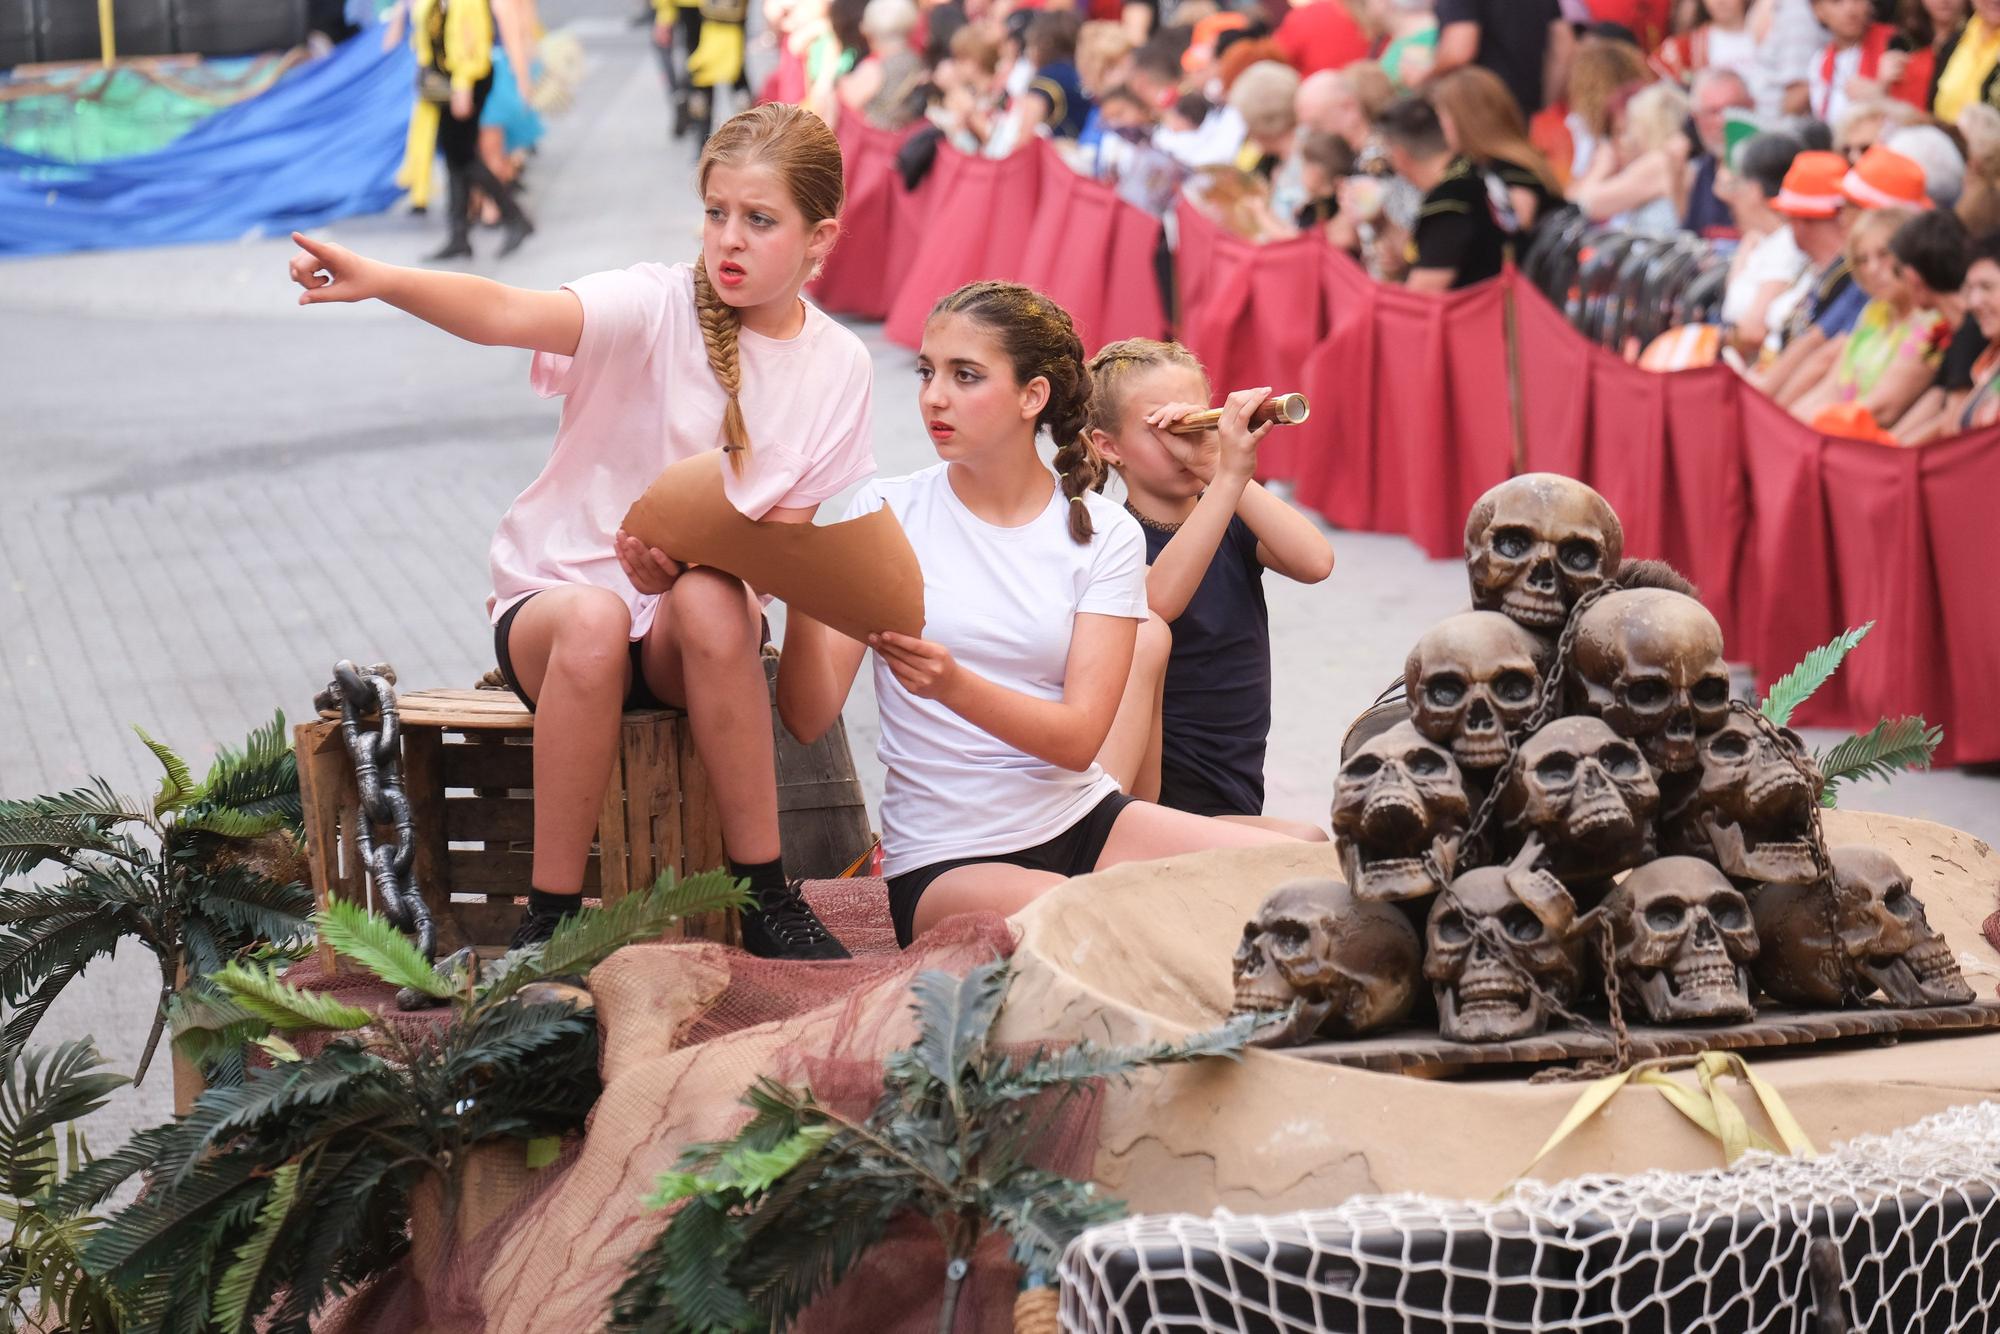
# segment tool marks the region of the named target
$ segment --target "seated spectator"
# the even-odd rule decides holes
[[[1450,148],[1505,185],[1518,230],[1527,233],[1542,219],[1566,204],[1549,163],[1530,143],[1519,110],[1504,83],[1487,69],[1466,65],[1433,80],[1428,95],[1437,111],[1440,124]]]
[[[969,155],[995,157],[1010,153],[1014,140],[1014,121],[1005,114],[1001,45],[983,25],[971,24],[954,33],[950,43],[951,56],[934,70],[932,102],[925,114],[954,148]]]
[[[1613,103],[1623,89],[1643,85],[1652,78],[1643,53],[1631,44],[1591,34],[1578,44],[1566,86],[1566,111],[1564,122],[1573,144],[1568,169],[1572,182],[1587,174],[1599,147],[1610,142]]]
[[[1925,193],[1936,208],[1948,210],[1955,208],[1963,191],[1965,176],[1965,159],[1949,135],[1934,125],[1916,124],[1890,130],[1882,140],[1888,148],[1918,163],[1923,172]]]
[[[1922,106],[1922,91],[1913,92],[1902,83],[1909,61],[1908,45],[1891,24],[1876,22],[1872,0],[1814,0],[1813,11],[1831,38],[1815,57],[1807,73],[1811,115],[1828,124],[1838,124],[1850,105],[1895,95],[1915,106]]]
[[[1338,70],[1370,55],[1370,41],[1343,0],[1304,0],[1289,8],[1273,37],[1283,52],[1283,58],[1304,76],[1323,70]]]
[[[1461,288],[1500,274],[1509,235],[1495,216],[1483,173],[1449,147],[1435,109],[1421,98],[1405,97],[1387,108],[1377,122],[1377,131],[1395,173],[1424,193],[1410,240],[1409,269],[1404,283],[1414,291],[1443,291]]]
[[[1396,97],[1387,76],[1376,63],[1362,60],[1340,71],[1321,71],[1307,75],[1301,82],[1295,97],[1295,117],[1304,129],[1339,135],[1357,155],[1369,145],[1374,120]]]
[[[1829,375],[1792,405],[1793,416],[1812,424],[1827,407],[1857,405],[1878,426],[1888,426],[1904,413],[1934,375],[1948,337],[1935,311],[1920,303],[1924,290],[1910,279],[1890,245],[1898,229],[1914,215],[1905,209],[1884,207],[1870,211],[1857,220],[1850,234],[1849,253],[1856,281],[1871,298],[1840,347]]]
[[[1953,213],[1934,210],[1917,214],[1892,236],[1891,248],[1918,305],[1934,310],[1949,338],[1933,377],[1921,384],[1912,404],[1894,420],[1885,416],[1881,420],[1903,444],[1930,435],[1934,428],[1954,419],[1973,386],[1974,367],[1988,342],[1967,309],[1962,290],[1972,255],[1972,239]]]
[[[1762,365],[1750,380],[1782,405],[1789,405],[1813,386],[1807,367],[1818,364],[1824,373],[1823,349],[1850,331],[1868,297],[1854,282],[1846,251],[1847,219],[1855,215],[1840,189],[1849,165],[1834,153],[1807,151],[1796,156],[1772,208],[1788,219],[1794,238],[1809,266],[1794,287],[1773,302],[1765,318],[1769,326]]]
[[[1084,93],[1074,61],[1080,24],[1074,11],[1049,10],[1035,16],[1027,31],[1024,48],[1035,69],[1034,77],[1016,102],[1019,139],[1024,143],[1030,135],[1045,133],[1053,138],[1073,140],[1081,133],[1091,107]]]
[[[919,18],[914,0],[869,0],[861,20],[861,29],[869,54],[835,84],[842,106],[860,112],[868,124],[891,131],[904,129],[922,113],[928,76],[922,56],[911,46],[910,38]]]
[[[1748,0],[1694,0],[1695,21],[1687,30],[1666,39],[1655,52],[1655,64],[1674,79],[1693,88],[1695,78],[1706,69],[1734,72],[1747,91],[1749,81],[1759,64],[1759,41],[1750,20]]]
[[[1077,141],[1084,148],[1094,148],[1103,130],[1099,110],[1102,96],[1115,84],[1123,82],[1125,67],[1134,45],[1121,23],[1106,21],[1091,21],[1082,25],[1078,35],[1075,61],[1079,84],[1092,107]]]
[[[1735,239],[1739,234],[1729,205],[1719,196],[1716,184],[1718,169],[1726,148],[1726,133],[1730,111],[1748,112],[1755,106],[1747,84],[1739,74],[1727,67],[1710,66],[1695,75],[1689,96],[1699,152],[1690,164],[1686,206],[1682,218],[1682,228],[1709,239]]]
[[[1657,236],[1671,235],[1680,224],[1690,144],[1682,129],[1687,119],[1687,96],[1672,85],[1661,83],[1640,88],[1613,102],[1613,144],[1594,154],[1590,170],[1570,189],[1570,198],[1590,218],[1621,230]]]
[[[1262,178],[1273,190],[1273,208],[1282,216],[1289,216],[1303,200],[1293,153],[1297,123],[1294,111],[1295,96],[1300,80],[1296,70],[1276,61],[1261,61],[1244,70],[1229,87],[1228,104],[1243,119],[1246,137],[1235,164]]]
[[[1556,0],[1436,0],[1439,35],[1435,70],[1440,74],[1474,62],[1496,74],[1508,86],[1525,119],[1531,119],[1546,105],[1559,99],[1568,79],[1569,63],[1575,47],[1574,35]]]
[[[1367,14],[1372,25],[1387,39],[1377,61],[1398,93],[1407,92],[1423,84],[1431,75],[1435,65],[1439,29],[1432,0],[1367,0]]]
[[[1767,322],[1771,304],[1796,284],[1809,259],[1798,246],[1788,219],[1772,206],[1801,147],[1790,135],[1766,132],[1741,143],[1730,167],[1723,169],[1717,187],[1727,200],[1742,240],[1733,258],[1721,310],[1721,321],[1738,353],[1754,359],[1770,331]]]
[[[1971,17],[1938,51],[1928,107],[1937,120],[1948,125],[1957,124],[1964,111],[1971,106],[2000,102],[2000,40],[2000,0],[1971,0]]]
[[[2000,110],[1983,103],[1966,108],[1960,115],[1956,125],[1966,142],[1966,171],[1960,200],[1955,210],[1972,235],[1981,236],[2000,230]]]
[[[1913,110],[1903,105],[1877,99],[1853,104],[1834,126],[1833,149],[1847,158],[1850,163],[1858,162],[1861,156],[1895,128],[1912,123],[1917,115]]]
[[[1297,156],[1306,198],[1293,217],[1300,230],[1323,228],[1335,218],[1339,211],[1339,193],[1343,182],[1355,172],[1356,156],[1344,139],[1329,133],[1306,130],[1301,127]]]
[[[2000,423],[2000,233],[1988,233],[1974,245],[1962,294],[1967,310],[1987,342],[1987,347],[1974,364],[1970,373],[1971,387],[1955,418],[1948,418],[1927,437],[1934,438],[1959,430],[1981,429]]]
[[[1969,0],[1900,0],[1894,20],[1911,53],[1903,80],[1917,95],[1912,100],[1925,115],[1930,115],[1939,71],[1941,54],[1946,51],[1964,26],[1969,13]]]

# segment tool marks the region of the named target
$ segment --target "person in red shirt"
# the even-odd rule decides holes
[[[1338,70],[1368,56],[1370,45],[1368,37],[1344,0],[1306,0],[1293,6],[1275,32],[1274,39],[1285,53],[1287,61],[1304,76],[1322,70]]]

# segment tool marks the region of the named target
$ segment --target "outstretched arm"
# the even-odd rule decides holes
[[[464,340],[484,345],[515,347],[567,356],[575,354],[584,324],[581,301],[569,290],[541,291],[508,286],[476,275],[401,267],[366,258],[339,245],[293,232],[293,239],[302,249],[290,261],[290,276],[303,289],[299,305],[379,299]]]
[[[903,687],[919,697],[934,699],[999,740],[1048,763],[1079,772],[1090,767],[1108,735],[1131,668],[1139,620],[1091,612],[1075,615],[1061,700],[1040,699],[994,683],[957,664],[945,646],[888,631],[872,637],[870,642]]]

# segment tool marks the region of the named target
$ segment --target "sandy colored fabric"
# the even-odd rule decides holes
[[[1435,1081],[1316,1064],[1276,1052],[1252,1051],[1239,1065],[1219,1062],[1147,1075],[1105,1092],[1094,1178],[1139,1211],[1258,1212],[1330,1206],[1357,1192],[1419,1191],[1448,1196],[1488,1198],[1526,1165],[1575,1100],[1582,1086],[1489,1076]],[[1329,849],[1281,847],[1206,854],[1119,868],[1074,881],[1018,914],[1017,979],[999,1026],[1002,1038],[1089,1035],[1118,1042],[1173,1037],[1220,1020],[1230,1006],[1230,957],[1244,921],[1269,889],[1295,876],[1332,873]],[[1777,1086],[1816,1144],[1824,1147],[1857,1134],[1890,1130],[1947,1107],[2000,1095],[2000,1034],[1906,1040],[1897,1046],[1794,1054],[1748,1052],[1755,1069]],[[2000,962],[1979,926],[1995,906],[2000,859],[1980,840],[1926,821],[1832,812],[1826,823],[1830,842],[1873,842],[1898,858],[1953,948],[1989,970]],[[1653,1092],[1629,1089],[1545,1160],[1535,1175],[1551,1181],[1589,1171],[1692,1170],[1720,1166],[1718,1149]],[[1993,974],[1967,971],[1979,995],[1993,997]],[[1748,1093],[1737,1097],[1752,1125],[1764,1125]]]

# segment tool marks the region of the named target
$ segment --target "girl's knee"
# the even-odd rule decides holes
[[[756,652],[759,619],[753,612],[745,585],[736,577],[706,569],[689,570],[676,580],[670,595],[672,620],[684,651],[702,656],[719,657]]]
[[[595,679],[623,675],[629,661],[630,613],[623,600],[607,592],[604,596],[577,599],[556,626],[550,648],[550,667],[560,666],[565,672]]]

